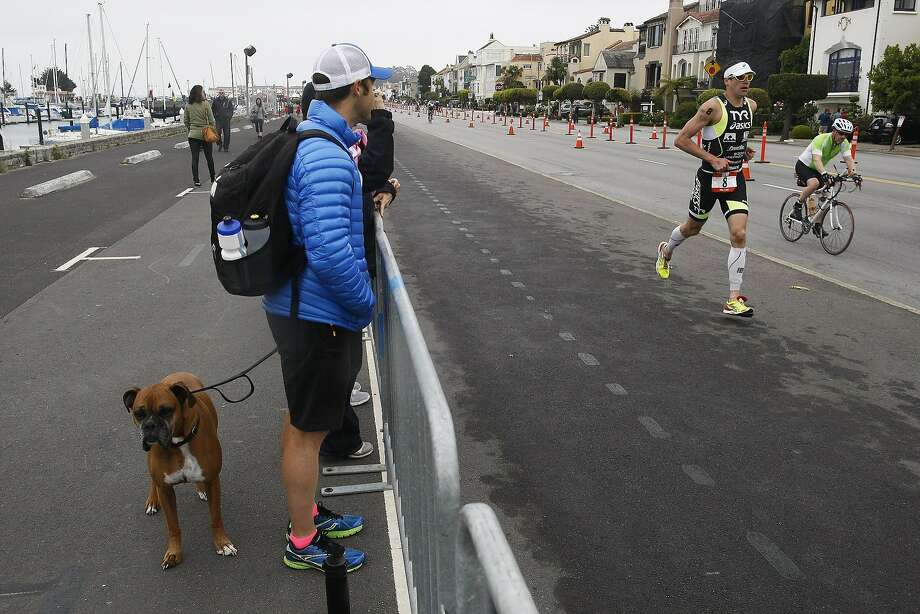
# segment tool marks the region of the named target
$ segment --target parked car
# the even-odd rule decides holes
[[[874,143],[890,143],[894,132],[897,126],[898,116],[890,115],[879,115],[874,118],[869,127],[869,138]],[[910,118],[906,118],[897,139],[896,146],[906,142],[915,142],[920,140],[920,123],[916,122],[912,122]]]

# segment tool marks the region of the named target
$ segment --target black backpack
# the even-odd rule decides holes
[[[296,131],[296,123],[289,117],[278,131],[268,134],[223,168],[211,188],[211,247],[218,278],[228,293],[243,296],[258,296],[275,291],[286,282],[293,280],[292,303],[292,315],[297,304],[296,282],[306,266],[306,254],[303,246],[295,246],[292,242],[292,230],[285,202],[285,191],[290,171],[299,142],[309,138],[323,138],[333,142],[347,152],[346,148],[334,137],[320,130]],[[247,243],[251,249],[244,257],[231,261],[223,261],[217,235],[217,226],[226,216],[240,221],[247,236],[249,228],[260,227],[263,241],[267,226],[268,240],[257,245]]]

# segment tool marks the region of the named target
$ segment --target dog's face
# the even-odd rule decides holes
[[[184,433],[185,410],[195,405],[195,398],[183,384],[176,384],[170,387],[160,383],[141,389],[133,388],[126,391],[123,396],[124,405],[141,431],[143,449],[148,452],[153,444],[159,444],[165,449],[171,448],[171,440],[175,432]]]

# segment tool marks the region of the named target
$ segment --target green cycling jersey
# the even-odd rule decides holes
[[[830,163],[833,158],[842,152],[844,158],[850,158],[850,143],[846,138],[839,144],[835,144],[833,140],[833,133],[829,132],[818,135],[814,138],[798,159],[813,170],[817,170],[814,160],[814,153],[820,155],[822,162],[825,167]]]

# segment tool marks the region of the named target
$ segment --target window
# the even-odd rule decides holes
[[[615,73],[613,79],[613,87],[618,88],[626,88],[626,79],[627,75],[624,73]]]
[[[710,44],[710,49],[717,49],[718,26],[713,26],[712,28]]]
[[[650,27],[648,31],[648,47],[658,47],[662,45],[663,31],[663,24],[657,24]]]
[[[501,75],[502,67],[501,65],[496,64],[495,67],[495,76],[497,77]]]
[[[651,63],[646,66],[646,75],[645,88],[648,89],[658,87],[661,73],[661,67],[660,63]]]
[[[894,11],[901,11],[912,12],[916,11],[916,0],[895,0],[894,5]]]
[[[846,48],[830,54],[828,68],[829,92],[857,92],[859,86],[860,60],[861,50],[856,48]]]
[[[866,9],[874,7],[875,0],[825,0],[823,3],[825,16],[839,14],[859,10]]]
[[[590,44],[586,43],[583,46],[584,51],[583,53],[583,57],[586,57],[590,55]]]

